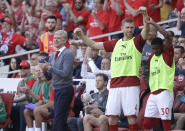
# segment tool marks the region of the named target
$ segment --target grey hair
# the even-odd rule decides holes
[[[46,0],[46,3],[51,3],[56,6],[57,6],[57,1],[55,0]]]
[[[55,35],[60,35],[64,37],[64,39],[65,37],[67,41],[68,37],[68,36],[66,31],[64,30],[57,30],[55,33]]]

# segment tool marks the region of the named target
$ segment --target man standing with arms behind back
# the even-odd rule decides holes
[[[141,62],[142,50],[147,36],[148,30],[148,24],[144,22],[144,27],[140,35],[133,37],[134,32],[134,28],[135,28],[133,19],[129,18],[127,18],[123,20],[122,25],[122,30],[124,34],[123,38],[119,40],[115,40],[104,42],[98,42],[96,43],[85,36],[79,28],[75,29],[75,34],[81,38],[85,44],[86,44],[92,48],[99,49],[104,49],[108,52],[114,52],[112,53],[111,64],[111,80],[109,94],[106,109],[106,115],[109,116],[109,131],[117,131],[118,127],[117,123],[118,123],[119,116],[121,113],[121,111],[123,111],[125,116],[127,116],[130,128],[130,131],[134,131],[138,130],[137,128],[136,121],[136,117],[138,113],[139,103],[139,94],[140,90],[139,87],[140,83],[139,78],[139,70]],[[138,12],[142,14],[144,19],[148,19],[146,8],[141,6]]]
[[[54,89],[54,131],[67,131],[69,130],[67,126],[67,119],[71,102],[74,94],[72,83],[73,83],[72,80],[73,66],[74,58],[73,53],[68,49],[66,49],[65,44],[68,38],[67,33],[67,32],[63,30],[59,30],[55,32],[54,37],[54,46],[56,47],[57,51],[52,54],[49,59],[49,63],[44,63],[40,66],[44,69],[43,70],[47,71],[52,74],[52,82]]]

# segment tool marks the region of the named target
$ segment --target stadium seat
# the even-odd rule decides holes
[[[11,122],[11,118],[10,117],[12,109],[13,102],[14,94],[2,93],[0,93],[0,95],[2,98],[5,104],[6,112],[7,110],[7,119],[5,123],[4,124],[0,124],[0,128],[6,128]]]
[[[128,131],[130,129],[126,128],[118,128],[118,131]],[[100,129],[98,128],[94,128],[93,131],[100,131]]]

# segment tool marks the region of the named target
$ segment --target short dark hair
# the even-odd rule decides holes
[[[100,3],[103,4],[104,4],[104,0],[100,0]]]
[[[39,56],[43,56],[47,57],[48,55],[48,53],[47,53],[43,51],[44,52],[40,52]]]
[[[175,49],[180,49],[182,54],[183,52],[184,54],[184,47],[182,46],[175,46],[174,49],[177,48]]]
[[[85,0],[81,0],[83,4],[84,3],[87,2]],[[75,0],[74,0],[75,2],[77,1]]]
[[[126,18],[122,20],[122,26],[126,23],[134,23],[134,20],[131,18]]]
[[[52,15],[51,15],[47,17],[47,21],[49,19],[55,19],[56,22],[57,20],[56,16]]]
[[[96,77],[100,76],[103,77],[104,81],[108,82],[108,80],[109,80],[107,75],[103,73],[99,73],[95,75],[97,76]]]
[[[151,45],[158,45],[163,46],[163,40],[161,38],[157,37],[153,39],[151,43]]]

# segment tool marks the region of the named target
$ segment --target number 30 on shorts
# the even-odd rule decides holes
[[[169,111],[169,108],[161,108],[162,114],[160,115],[168,115]]]

